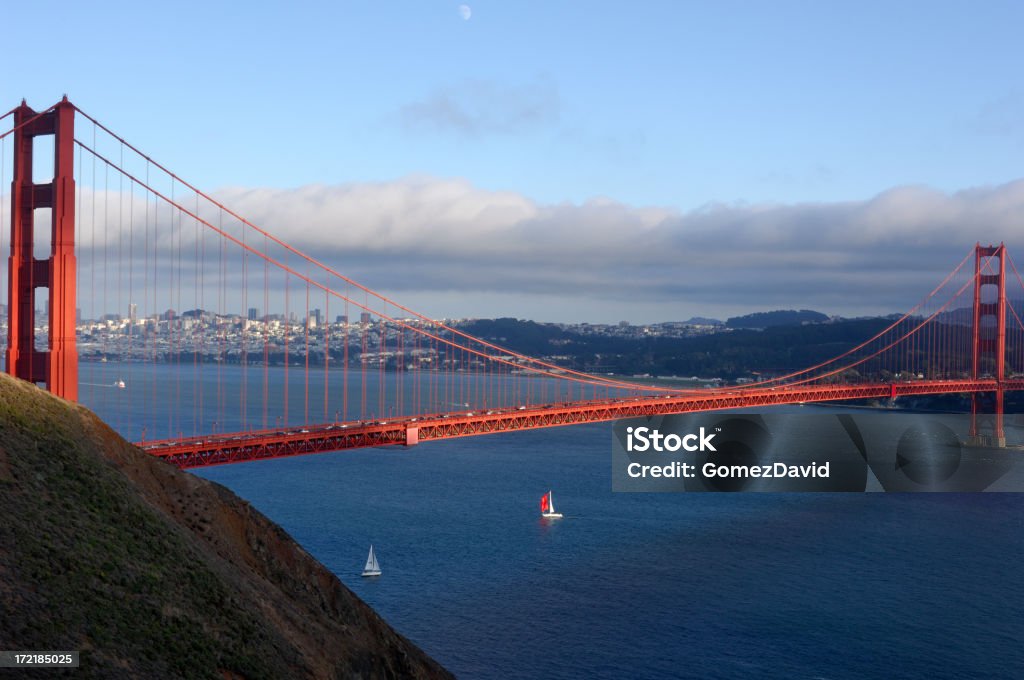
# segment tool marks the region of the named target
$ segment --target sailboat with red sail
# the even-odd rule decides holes
[[[542,518],[549,519],[563,518],[561,513],[556,512],[553,503],[553,498],[550,490],[545,494],[543,495],[540,502],[541,514]]]

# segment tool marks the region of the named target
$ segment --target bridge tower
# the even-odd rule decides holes
[[[978,243],[975,250],[975,282],[973,308],[973,341],[972,378],[976,380],[991,377],[997,381],[991,417],[991,434],[987,437],[981,435],[979,427],[983,412],[988,410],[984,404],[985,396],[977,392],[972,393],[972,408],[970,438],[970,444],[1005,446],[1005,438],[1003,426],[1006,334],[1005,316],[1006,308],[1005,274],[1006,270],[1005,244],[982,246]],[[990,262],[993,258],[998,260],[997,266]]]
[[[76,402],[78,390],[78,371],[76,341],[76,262],[75,253],[74,106],[65,98],[51,110],[40,115],[24,102],[14,112],[12,197],[11,246],[9,261],[8,342],[6,353],[6,372],[19,378],[37,383],[45,383],[50,392]],[[52,181],[39,184],[33,183],[33,145],[35,138],[47,135],[54,136],[54,175]],[[35,345],[35,291],[39,288],[48,289],[48,350],[37,349]],[[36,260],[34,253],[36,209],[50,208],[51,234],[50,257]]]

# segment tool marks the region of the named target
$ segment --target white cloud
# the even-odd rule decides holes
[[[551,83],[541,80],[521,85],[507,85],[481,80],[468,80],[455,85],[438,88],[422,99],[403,106],[399,113],[403,123],[409,130],[426,129],[433,131],[453,132],[467,136],[496,133],[505,134],[522,132],[557,121],[560,110],[560,101],[557,89]]]
[[[296,189],[224,189],[216,197],[271,233],[371,287],[426,306],[422,311],[433,316],[508,315],[540,319],[653,321],[685,318],[692,314],[718,316],[774,308],[813,308],[829,313],[855,314],[905,311],[939,282],[977,241],[1017,244],[1024,212],[1024,181],[948,194],[917,187],[897,187],[866,201],[783,205],[711,205],[688,213],[662,208],[638,208],[600,197],[582,204],[540,204],[513,192],[484,191],[464,180],[412,177],[390,182],[303,187]],[[187,256],[193,233],[187,227],[177,245]],[[602,318],[586,316],[603,309]]]

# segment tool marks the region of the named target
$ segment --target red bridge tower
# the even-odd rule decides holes
[[[76,340],[76,260],[74,252],[75,237],[74,125],[75,109],[66,97],[51,110],[40,115],[23,103],[14,111],[14,165],[12,185],[11,253],[9,258],[8,343],[5,362],[9,374],[36,383],[45,382],[50,392],[72,401],[77,401],[78,375]],[[54,135],[54,177],[50,183],[33,184],[33,144],[35,137]],[[47,288],[49,305],[49,334],[47,351],[35,348],[35,292],[37,288]],[[49,259],[34,258],[35,210],[48,207],[51,212],[51,250]]]
[[[972,376],[974,380],[991,377],[997,382],[994,398],[991,434],[989,439],[979,433],[979,422],[983,407],[983,395],[977,391],[972,394],[972,413],[970,435],[970,443],[977,445],[1005,446],[1005,436],[1003,426],[1006,337],[1006,296],[1005,283],[1006,263],[1005,244],[982,246],[978,243],[975,250],[975,281],[973,311],[973,345]],[[992,264],[991,258],[998,259],[998,264]]]

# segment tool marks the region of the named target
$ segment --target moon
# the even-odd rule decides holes
[[[458,6],[458,11],[461,17],[464,21],[468,21],[472,15],[472,10],[470,6],[466,4],[462,4]]]

